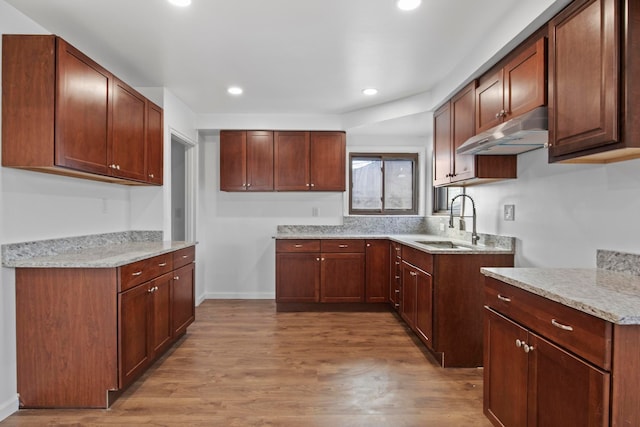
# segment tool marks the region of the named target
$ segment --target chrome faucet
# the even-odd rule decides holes
[[[452,198],[450,206],[449,228],[454,228],[453,215],[453,205],[455,200],[460,197],[466,197],[470,199],[472,204],[472,210],[473,228],[471,242],[474,245],[478,243],[479,237],[476,230],[476,212],[475,203],[472,197],[466,194],[460,194]],[[463,208],[461,211],[461,218],[463,215]]]

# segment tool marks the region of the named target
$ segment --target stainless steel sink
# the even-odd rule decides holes
[[[450,241],[416,241],[416,243],[422,244],[430,247],[436,249],[459,250],[470,250],[474,248],[470,246],[461,245]]]

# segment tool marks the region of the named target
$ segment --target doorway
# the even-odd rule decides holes
[[[194,209],[192,205],[194,202],[193,198],[192,179],[189,179],[192,175],[193,162],[191,160],[191,152],[194,148],[193,144],[177,135],[172,132],[171,140],[171,240],[176,241],[194,240],[194,229],[195,218],[193,218]]]

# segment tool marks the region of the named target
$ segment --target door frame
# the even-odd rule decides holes
[[[195,241],[196,237],[197,185],[198,164],[197,159],[197,143],[176,129],[169,127],[170,141],[170,148],[174,140],[176,140],[185,146],[185,169],[186,173],[185,182],[186,187],[185,190],[185,241]],[[170,154],[172,150],[168,150]],[[171,234],[173,235],[172,227]],[[169,165],[171,168],[171,161]],[[171,220],[171,227],[173,226]]]

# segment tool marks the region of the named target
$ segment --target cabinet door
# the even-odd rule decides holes
[[[504,68],[504,99],[506,115],[505,120],[509,119],[527,112],[537,107],[542,106],[547,104],[546,78],[546,38],[541,38],[537,42],[526,49],[509,62]]]
[[[487,130],[499,124],[503,121],[503,115],[507,113],[504,110],[503,85],[503,69],[501,69],[489,76],[480,84],[476,90],[476,117],[475,124],[477,133]]]
[[[528,370],[528,355],[522,350],[522,345],[517,346],[516,342],[525,343],[528,337],[527,330],[515,323],[489,309],[486,309],[484,323],[484,413],[495,425],[512,426],[527,426],[527,392]]]
[[[276,256],[276,302],[318,302],[320,299],[320,253],[278,253]]]
[[[146,171],[147,167],[146,160],[146,100],[143,96],[121,81],[114,77],[112,87],[113,93],[112,116],[112,135],[108,161],[111,175],[141,181],[147,181]]]
[[[363,302],[365,290],[364,286],[365,280],[364,267],[365,261],[365,257],[364,253],[321,253],[321,267],[320,302]]]
[[[246,131],[246,151],[247,155],[246,168],[247,177],[246,188],[249,191],[272,191],[274,188],[273,184],[274,176],[273,132],[269,131]]]
[[[246,135],[246,131],[220,131],[220,187],[221,191],[246,191],[246,179],[247,169],[246,160],[247,152]]]
[[[149,283],[150,294],[150,307],[149,311],[150,319],[150,344],[154,356],[164,350],[171,342],[172,334],[171,311],[171,291],[172,273],[168,273],[153,280]]]
[[[107,152],[110,135],[111,74],[79,51],[60,39],[57,39],[58,48],[56,77],[57,81],[55,138],[56,142],[55,153],[55,161],[56,165],[82,171],[106,175],[109,173]]]
[[[345,136],[344,132],[310,132],[310,174],[311,180],[310,184],[311,190],[320,191],[345,191],[345,179],[346,171],[345,167],[346,145]]]
[[[554,161],[554,157],[565,155],[617,142],[620,138],[619,130],[620,98],[619,83],[620,63],[620,39],[618,26],[621,2],[614,0],[592,0],[578,2],[566,9],[549,22],[550,43],[549,56],[549,151],[550,161]]]
[[[194,288],[195,280],[194,275],[196,266],[192,263],[178,269],[173,272],[172,289],[172,298],[171,302],[172,310],[172,325],[173,335],[177,336],[185,332],[187,328],[195,319],[195,292]]]
[[[528,345],[533,346],[533,350],[528,352],[530,365],[529,378],[529,426],[609,426],[609,401],[610,379],[609,374],[596,368],[548,341],[530,332]]]
[[[308,190],[310,186],[309,168],[310,156],[310,137],[309,132],[287,131],[285,132],[274,132],[274,187],[276,191],[301,191]]]
[[[433,185],[438,186],[450,183],[452,155],[451,146],[452,137],[451,120],[451,103],[447,102],[434,113],[434,135],[433,158]]]
[[[389,293],[389,261],[390,257],[389,244],[388,240],[367,240],[365,251],[366,274],[365,283],[365,301],[370,303],[383,302],[387,302]]]
[[[475,80],[453,97],[451,101],[452,117],[452,136],[451,143],[452,172],[451,181],[454,182],[465,180],[475,177],[475,155],[459,155],[455,152],[460,146],[470,138],[475,135],[475,92],[477,83]]]
[[[416,319],[416,301],[417,279],[417,273],[415,268],[409,264],[403,262],[402,267],[402,290],[401,288],[402,299],[400,309],[400,315],[411,328],[411,329],[415,329]]]
[[[149,296],[150,287],[146,283],[119,294],[119,322],[118,326],[119,332],[118,336],[119,344],[119,385],[121,389],[131,382],[146,368],[152,357],[152,351],[148,336],[150,318],[148,314]]]
[[[416,316],[415,321],[416,331],[420,339],[430,348],[434,349],[433,338],[433,284],[431,275],[423,271],[417,270],[416,283]]]
[[[147,156],[147,180],[149,183],[163,185],[163,152],[164,148],[163,141],[163,110],[159,107],[151,102],[147,101],[147,127],[146,136],[147,140],[146,144]]]

